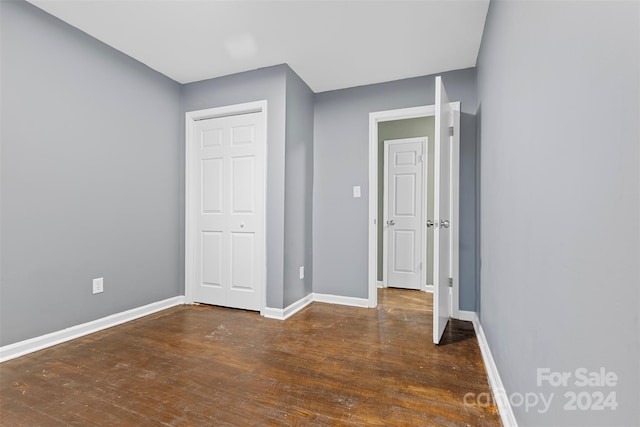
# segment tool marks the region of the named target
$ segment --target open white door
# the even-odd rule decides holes
[[[434,263],[433,324],[433,337],[434,343],[439,344],[451,314],[451,300],[449,283],[450,265],[450,192],[450,137],[449,128],[451,124],[451,110],[448,98],[440,76],[436,76],[435,85],[435,150],[434,173]]]

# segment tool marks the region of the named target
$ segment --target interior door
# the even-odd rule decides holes
[[[261,306],[264,266],[264,202],[265,138],[262,112],[202,120],[196,122],[193,140],[191,165],[193,190],[195,229],[196,236],[191,236],[194,242],[194,266],[193,301],[198,302],[259,311]]]
[[[449,283],[450,271],[450,195],[451,191],[450,174],[450,141],[449,128],[451,124],[451,110],[448,98],[441,77],[437,75],[435,83],[435,150],[434,173],[434,249],[433,254],[434,258],[433,269],[434,278],[433,311],[433,341],[438,345],[451,315],[451,300]]]
[[[385,141],[385,206],[387,211],[384,227],[387,238],[386,282],[387,286],[411,289],[421,289],[423,261],[423,185],[423,155],[426,144],[426,138],[410,138],[395,140]]]

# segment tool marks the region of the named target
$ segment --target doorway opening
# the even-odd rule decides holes
[[[383,261],[378,266],[378,272],[382,266],[383,287],[390,287],[419,290],[425,290],[428,257],[426,251],[427,239],[422,236],[425,231],[427,195],[429,189],[424,187],[428,180],[428,156],[427,152],[428,136],[398,139],[384,139],[383,167],[379,169],[379,174],[383,175],[383,195],[378,200],[378,204],[382,206],[382,221],[379,221],[378,228],[382,239],[378,239],[378,251],[382,250]],[[398,122],[389,122],[379,125],[379,135],[384,133],[383,129],[385,124]]]
[[[436,115],[436,105],[428,105],[417,107],[383,111],[370,113],[369,122],[369,251],[368,298],[370,307],[377,307],[377,289],[379,285],[384,286],[384,257],[380,255],[379,249],[384,247],[384,204],[379,203],[379,198],[384,196],[384,181],[380,169],[384,167],[380,156],[384,154],[384,148],[380,148],[380,139],[384,140],[385,124],[396,122],[399,126],[415,119],[434,120]],[[450,180],[451,184],[450,205],[450,262],[449,274],[451,286],[450,311],[453,318],[459,318],[459,274],[458,270],[459,242],[459,184],[459,148],[460,102],[449,102],[448,106],[451,112],[451,127],[453,131],[450,140]],[[433,202],[429,205],[429,195],[423,193],[425,220],[422,225],[426,229],[427,222],[435,217],[428,218],[433,209]],[[429,184],[429,176],[436,168],[426,168],[425,178],[424,190],[433,184],[433,177]],[[422,284],[425,291],[432,290],[433,278],[429,279],[429,275],[425,273],[425,278]],[[435,165],[436,157],[431,155],[427,147],[426,156],[431,165]],[[432,253],[427,247],[423,259],[426,264],[427,257],[433,261]],[[422,233],[424,241],[423,247],[428,245],[427,233]],[[425,268],[426,273],[431,269]]]

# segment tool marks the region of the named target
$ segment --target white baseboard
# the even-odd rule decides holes
[[[473,322],[478,319],[477,318],[477,313],[473,311],[459,310],[458,313],[457,319],[460,320]]]
[[[434,291],[434,286],[432,285],[428,285],[428,284],[423,286],[423,291],[430,293],[433,293]]]
[[[285,320],[287,319],[310,304],[314,301],[313,293],[308,295],[293,303],[284,309],[280,309],[267,307],[261,313],[264,317],[274,319],[281,320]]]
[[[496,365],[478,317],[475,312],[465,312],[463,313],[472,313],[472,321],[487,373],[489,384],[494,396],[498,408],[503,427],[518,427],[509,399],[502,382]],[[463,311],[460,311],[460,315],[462,316]]]
[[[340,296],[328,294],[324,294],[314,293],[313,296],[314,301],[319,302],[351,306],[369,308],[369,302],[368,298],[363,298]]]
[[[383,281],[377,281],[377,288],[386,288],[386,287]]]
[[[267,307],[261,312],[261,315],[267,318],[279,320],[285,320],[292,316],[313,302],[319,302],[360,307],[369,307],[368,299],[351,297],[347,297],[328,294],[311,293],[305,297],[295,302],[283,309]]]
[[[132,309],[68,328],[8,345],[0,347],[0,363],[9,360],[49,347],[102,330],[142,317],[179,305],[184,304],[184,296],[178,296]]]

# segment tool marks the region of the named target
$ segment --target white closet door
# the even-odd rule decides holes
[[[192,208],[197,213],[191,217],[196,221],[194,229],[198,236],[191,236],[191,241],[195,242],[193,249],[195,275],[195,283],[190,284],[195,302],[260,311],[265,260],[264,247],[265,150],[264,119],[261,112],[202,120],[196,122],[191,151],[191,184]]]

